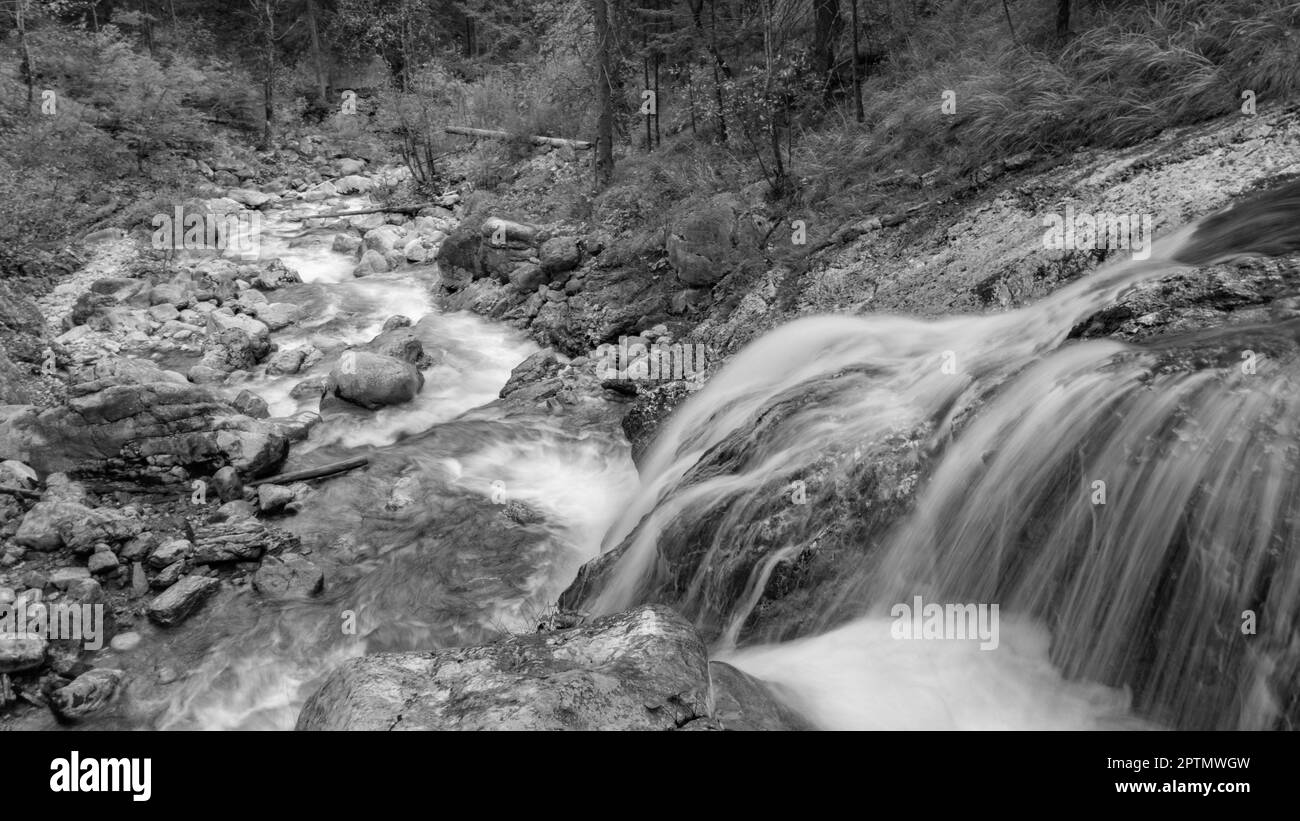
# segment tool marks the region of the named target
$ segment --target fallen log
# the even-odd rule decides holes
[[[363,209],[315,214],[293,214],[292,218],[297,220],[320,219],[349,216],[365,215],[379,213],[395,213],[412,214],[429,207],[439,206],[447,207],[459,201],[459,196],[454,194],[441,196],[438,200],[418,204],[379,206]]]
[[[443,130],[447,133],[470,137],[503,140],[515,139],[516,135],[503,131],[454,126],[448,126]],[[593,147],[594,143],[587,141],[536,135],[531,135],[526,138],[535,145],[548,145],[554,147],[571,147],[577,150],[586,150]]]
[[[369,461],[369,456],[362,456],[314,467],[283,473],[275,476],[248,482],[246,486],[253,487],[267,483],[284,484],[326,477],[353,470],[367,465]]]
[[[0,493],[3,493],[28,499],[41,499],[40,493],[23,489],[0,486]]]

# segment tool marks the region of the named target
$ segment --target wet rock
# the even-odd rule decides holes
[[[499,393],[500,398],[505,398],[510,394],[526,386],[543,380],[556,375],[563,366],[558,354],[554,349],[546,348],[531,355],[513,369],[510,377]]]
[[[332,252],[348,255],[356,255],[361,248],[363,243],[362,238],[352,234],[341,233],[335,235],[331,248]]]
[[[120,633],[113,637],[110,643],[110,647],[114,650],[120,652],[128,652],[136,648],[141,642],[143,637],[137,632],[131,631]]]
[[[211,521],[216,523],[229,522],[241,519],[250,519],[256,516],[256,511],[251,503],[241,498],[222,504],[212,516]]]
[[[268,355],[270,351],[270,329],[266,324],[247,314],[239,314],[229,313],[225,307],[207,314],[209,334],[219,341],[228,341],[230,345],[246,344],[252,359],[251,363],[238,365],[237,367],[248,368]],[[222,331],[237,330],[248,336],[248,343],[242,343],[242,338],[235,336],[222,337]]]
[[[191,542],[185,539],[172,539],[158,546],[149,557],[148,565],[156,569],[163,569],[175,563],[186,560],[193,550],[193,546]]]
[[[64,533],[64,543],[79,555],[93,551],[99,543],[119,544],[137,536],[143,530],[143,523],[136,517],[126,515],[112,508],[96,508],[88,511],[84,516],[73,522]]]
[[[365,161],[361,159],[351,158],[342,158],[335,161],[335,172],[341,177],[346,177],[360,174],[365,169]]]
[[[275,199],[273,196],[254,189],[232,189],[226,192],[226,197],[242,205],[248,206],[250,208],[257,209]]]
[[[242,390],[231,403],[233,407],[241,413],[250,417],[259,419],[268,417],[269,407],[264,399],[248,390]]]
[[[71,684],[55,690],[49,694],[49,704],[52,710],[59,719],[70,722],[80,721],[92,716],[108,708],[116,696],[123,677],[122,671],[97,667],[77,677]]]
[[[504,512],[507,517],[519,524],[524,525],[534,524],[543,521],[544,517],[541,512],[529,505],[519,500],[512,500],[506,504]]]
[[[390,268],[389,264],[383,254],[378,251],[372,249],[364,252],[358,265],[354,272],[354,276],[362,276],[373,273],[386,273]]]
[[[17,544],[30,549],[46,552],[56,550],[63,545],[74,524],[90,514],[90,509],[74,502],[48,502],[42,501],[33,506],[26,514],[13,538]]]
[[[712,718],[718,722],[720,729],[739,731],[778,730],[805,730],[814,729],[812,725],[779,700],[773,693],[773,686],[723,662],[711,661],[709,666],[713,700]]]
[[[257,491],[258,507],[260,512],[264,514],[272,514],[281,512],[287,504],[294,501],[296,497],[295,491],[288,487],[271,483],[266,483],[258,486]]]
[[[328,377],[321,376],[307,379],[297,383],[290,391],[290,398],[301,399],[321,396],[330,390],[331,384]]]
[[[39,668],[45,661],[48,644],[44,638],[37,636],[20,637],[7,635],[0,637],[0,674],[17,673]]]
[[[395,315],[388,318],[382,327],[382,332],[386,332],[402,328],[410,327],[412,323],[411,319],[403,315]]]
[[[422,341],[413,330],[406,328],[398,328],[383,332],[359,349],[411,363],[419,368],[428,367],[434,363],[425,354]]]
[[[298,321],[301,317],[301,309],[295,304],[278,302],[259,305],[255,312],[256,317],[273,331],[285,328]]]
[[[308,559],[296,554],[289,554],[281,558],[272,557],[267,559],[253,576],[252,583],[255,590],[267,597],[280,599],[291,598],[305,598],[317,595],[324,589],[324,575],[322,570]]]
[[[426,261],[430,254],[429,249],[425,247],[425,241],[421,238],[414,238],[407,242],[401,251],[407,261],[413,263],[422,263]]]
[[[298,373],[301,369],[308,352],[308,348],[292,348],[294,349],[281,350],[272,355],[268,362],[266,370],[269,375],[290,375]]]
[[[221,583],[215,578],[191,575],[182,578],[154,599],[148,606],[147,613],[151,620],[163,627],[175,626],[193,614],[203,603],[217,593]]]
[[[196,529],[192,562],[196,564],[217,564],[230,562],[258,560],[265,552],[274,552],[297,547],[299,538],[289,533],[266,525],[253,519],[237,519],[231,521],[207,524]]]
[[[289,268],[277,258],[270,261],[261,266],[257,275],[250,284],[261,290],[273,290],[289,284],[301,283],[301,278],[297,272]]]
[[[688,622],[665,606],[647,606],[597,620],[589,625],[568,630],[514,637],[493,645],[458,648],[428,653],[379,654],[353,659],[335,670],[307,701],[298,719],[298,730],[368,729],[373,730],[497,729],[508,730],[674,729],[708,714],[709,675],[705,647]]]
[[[385,225],[366,231],[363,237],[365,249],[377,251],[381,254],[387,255],[391,251],[395,250],[402,237],[403,232],[397,226],[389,225]]]
[[[371,409],[407,402],[414,398],[423,387],[424,377],[412,363],[365,351],[349,351],[344,353],[330,375],[335,395],[354,404]]]
[[[319,413],[304,411],[289,417],[277,417],[266,420],[271,429],[291,442],[302,441],[307,439],[312,429],[322,421],[322,417]]]

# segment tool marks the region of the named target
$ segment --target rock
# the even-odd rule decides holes
[[[322,421],[322,415],[309,411],[302,411],[290,417],[277,417],[266,420],[268,425],[279,435],[291,442],[300,441],[307,439],[312,429]]]
[[[335,235],[331,248],[333,252],[349,255],[353,255],[357,253],[363,244],[362,238],[351,234],[345,234],[341,233]]]
[[[431,730],[444,729],[557,730],[650,730],[673,729],[708,714],[709,674],[705,647],[689,623],[666,606],[648,605],[569,630],[513,637],[495,644],[422,653],[377,654],[350,660],[335,670],[306,702],[296,725],[298,730]]]
[[[255,209],[259,208],[275,199],[273,196],[254,189],[232,189],[226,192],[226,197],[242,205]]]
[[[291,375],[299,372],[308,353],[308,348],[292,348],[294,349],[281,350],[272,355],[267,364],[266,370],[269,375]]]
[[[149,585],[144,566],[141,562],[134,562],[131,566],[131,596],[136,599],[143,596],[149,591]]]
[[[235,521],[241,519],[250,519],[255,517],[256,511],[252,504],[241,497],[221,505],[213,515],[211,520],[218,523]]]
[[[542,513],[531,506],[519,500],[511,500],[505,505],[504,514],[509,518],[519,524],[526,525],[538,523],[544,520]]]
[[[265,324],[273,331],[282,329],[298,321],[301,317],[301,309],[296,305],[289,303],[278,302],[259,305],[255,312],[257,319]]]
[[[111,573],[116,573],[120,568],[120,563],[116,555],[109,551],[93,553],[88,562],[88,567],[92,574],[100,575]]]
[[[717,282],[735,269],[745,251],[754,247],[757,239],[750,224],[741,216],[741,207],[733,195],[721,193],[698,207],[683,208],[681,214],[669,225],[665,245],[668,260],[682,282],[691,287],[709,286]]]
[[[138,535],[143,530],[143,523],[136,517],[126,515],[112,508],[96,508],[88,511],[84,516],[73,522],[64,532],[64,544],[75,552],[81,554],[89,553],[100,543],[120,544]]]
[[[538,254],[542,270],[549,275],[565,272],[577,268],[581,261],[581,252],[577,239],[573,237],[556,237],[546,241],[540,246]]]
[[[147,613],[151,620],[163,627],[171,627],[182,622],[218,591],[221,582],[214,578],[190,575],[182,578],[154,599],[148,606]]]
[[[324,587],[324,574],[320,568],[302,556],[290,553],[282,558],[269,557],[253,576],[252,583],[255,590],[266,596],[279,599],[294,598],[306,598],[320,594]]]
[[[90,509],[83,505],[72,502],[48,502],[42,501],[33,506],[26,514],[13,538],[17,544],[30,549],[46,552],[55,550],[62,546],[70,533],[74,523],[90,515]]]
[[[271,483],[266,483],[257,487],[258,508],[262,514],[273,514],[282,511],[285,506],[296,499],[294,491],[287,487]]]
[[[269,409],[265,400],[248,390],[241,390],[232,402],[232,406],[241,413],[253,418],[266,418],[269,414]]]
[[[0,638],[0,674],[18,673],[38,668],[44,663],[48,644],[45,638],[38,636],[17,636],[7,635]]]
[[[269,354],[271,346],[270,339],[270,328],[263,322],[247,314],[230,314],[225,307],[207,315],[209,333],[220,340],[222,331],[239,330],[249,338],[253,365]],[[238,337],[227,337],[233,342],[238,342]]]
[[[402,251],[405,258],[408,262],[415,263],[423,263],[429,258],[429,250],[425,247],[424,242],[421,238],[415,238],[406,243]]]
[[[810,730],[815,728],[773,695],[773,686],[720,661],[711,661],[709,665],[713,699],[713,709],[711,717],[718,721],[722,729],[740,731],[771,730]]]
[[[330,374],[336,396],[353,403],[371,409],[402,403],[413,399],[423,387],[424,377],[413,364],[390,357],[364,351],[346,351]]]
[[[179,319],[180,314],[176,307],[170,304],[153,305],[147,312],[151,319],[157,322],[162,323]]]
[[[362,350],[410,363],[420,367],[427,367],[432,364],[425,355],[422,342],[414,331],[406,328],[398,328],[383,332],[359,349]]]
[[[500,398],[504,398],[510,394],[524,387],[556,375],[563,366],[556,351],[551,348],[546,348],[531,355],[513,369],[510,377],[499,393]]]
[[[123,652],[128,652],[136,648],[141,643],[142,639],[140,633],[133,631],[116,634],[110,642],[110,646],[114,651]]]
[[[166,567],[155,576],[151,583],[151,587],[159,590],[163,590],[167,589],[179,581],[183,574],[185,565],[183,562],[177,562]]]
[[[162,569],[177,562],[186,560],[193,550],[193,546],[191,542],[185,539],[172,539],[158,546],[149,557],[148,565],[156,569]]]
[[[230,466],[226,466],[215,472],[210,481],[211,488],[222,503],[242,498],[243,484],[236,469]]]
[[[411,319],[403,315],[395,315],[388,318],[382,327],[382,332],[387,332],[402,328],[410,327],[413,324]]]
[[[50,584],[59,590],[67,590],[85,581],[91,580],[91,570],[86,567],[61,567],[52,571],[50,575]]]
[[[384,225],[365,232],[363,237],[365,248],[377,251],[383,255],[395,249],[402,236],[402,232],[397,226],[389,225]]]
[[[359,193],[364,193],[370,190],[372,186],[371,182],[368,178],[353,174],[344,176],[334,181],[334,186],[339,194],[345,195]]]
[[[187,376],[189,380],[197,385],[219,384],[225,381],[228,372],[202,364],[191,367],[187,372]]]
[[[250,518],[241,518],[221,523],[211,523],[196,529],[192,562],[196,564],[216,564],[240,561],[253,561],[261,558],[263,554],[298,547],[298,537]]]
[[[364,170],[365,164],[364,160],[352,158],[342,158],[335,161],[335,173],[342,177],[346,177],[360,174]]]
[[[261,290],[272,290],[290,284],[301,283],[301,278],[297,272],[289,268],[277,258],[271,260],[260,268],[259,272],[252,282],[253,286]]]
[[[375,250],[371,249],[364,252],[360,261],[354,272],[354,276],[362,276],[373,273],[386,273],[389,269],[389,265],[383,254]]]
[[[328,377],[323,376],[307,379],[297,383],[290,391],[290,398],[301,399],[321,396],[329,391],[331,387],[331,383]]]
[[[530,262],[523,262],[518,264],[510,274],[509,279],[511,286],[521,293],[530,293],[536,291],[538,286],[546,282],[546,275],[538,265]]]
[[[57,717],[65,721],[79,721],[101,712],[109,706],[117,694],[123,675],[122,671],[103,668],[97,668],[80,675],[70,684],[53,691],[49,696],[50,707]]]
[[[159,537],[151,531],[144,531],[135,537],[127,541],[125,545],[118,551],[119,558],[128,561],[134,561],[145,557],[156,548],[160,541]]]

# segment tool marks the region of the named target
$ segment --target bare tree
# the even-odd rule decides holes
[[[596,43],[596,80],[595,87],[598,109],[595,160],[595,184],[597,191],[607,187],[612,179],[614,166],[613,147],[614,99],[612,37],[609,16],[608,0],[590,0],[593,14]]]

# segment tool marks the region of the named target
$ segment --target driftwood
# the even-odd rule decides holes
[[[447,133],[470,137],[503,140],[511,140],[517,136],[504,131],[492,130],[455,126],[448,126],[443,130]],[[594,143],[587,141],[535,135],[531,135],[526,138],[535,145],[548,145],[554,147],[571,147],[577,150],[586,150],[593,147]]]
[[[325,477],[353,470],[367,465],[369,461],[369,456],[360,456],[338,462],[331,463],[311,468],[288,472],[246,483],[251,487],[269,483],[283,484]]]
[[[0,486],[0,493],[8,494],[22,498],[31,499],[41,499],[40,493],[23,489]]]

